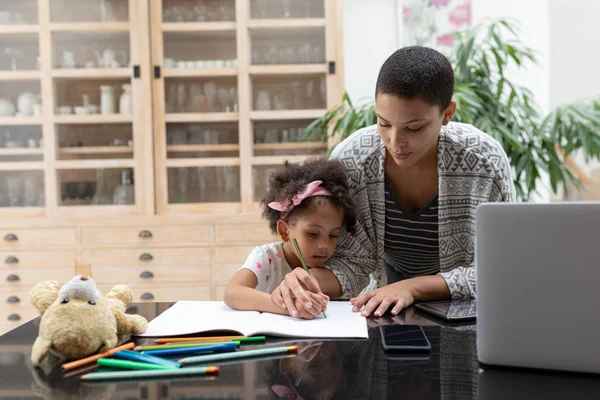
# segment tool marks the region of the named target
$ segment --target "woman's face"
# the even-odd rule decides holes
[[[453,101],[442,113],[437,105],[431,105],[422,99],[407,99],[389,94],[378,94],[376,98],[376,109],[379,133],[393,162],[400,167],[410,167],[416,165],[428,155],[437,154],[437,142],[442,125],[446,125],[453,115],[457,104]]]

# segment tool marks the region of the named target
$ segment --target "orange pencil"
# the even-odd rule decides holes
[[[135,343],[131,342],[114,348],[106,352],[87,357],[82,359],[63,364],[61,367],[62,371],[65,372],[79,367],[85,365],[96,362],[98,359],[112,356],[116,352],[123,350],[130,350],[134,348],[134,344]]]
[[[218,336],[214,337],[193,337],[171,338],[163,338],[154,340],[154,343],[169,343],[176,342],[197,341],[201,341],[206,340],[210,341],[228,340],[235,339],[246,338],[246,336]]]

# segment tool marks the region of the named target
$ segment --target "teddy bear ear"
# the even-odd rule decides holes
[[[46,311],[53,302],[57,299],[60,288],[57,281],[43,281],[34,286],[30,293],[30,302],[34,305],[41,315]]]

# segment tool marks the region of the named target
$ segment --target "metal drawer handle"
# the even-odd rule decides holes
[[[153,300],[154,298],[153,294],[148,292],[144,293],[141,297],[142,300]]]
[[[144,230],[140,232],[138,236],[141,238],[152,238],[153,236],[151,232],[147,230]]]
[[[5,263],[8,264],[15,264],[19,263],[19,261],[17,257],[13,256],[9,256],[5,259]]]
[[[144,261],[149,261],[153,260],[153,256],[151,254],[147,253],[144,253],[140,255],[139,260]]]
[[[5,235],[4,240],[7,241],[17,241],[18,239],[18,238],[15,234],[9,233]]]
[[[19,303],[20,301],[19,297],[15,296],[12,296],[7,299],[7,303]]]
[[[21,320],[21,317],[17,314],[12,314],[8,316],[8,320],[11,321],[17,321]]]
[[[140,278],[144,278],[145,279],[149,278],[153,278],[154,276],[152,272],[150,271],[144,271],[140,274]]]
[[[14,274],[11,274],[5,279],[9,282],[15,282],[20,280],[19,276]]]

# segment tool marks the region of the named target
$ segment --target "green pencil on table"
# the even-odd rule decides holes
[[[199,375],[214,374],[219,373],[219,367],[215,366],[209,366],[207,367],[179,368],[175,368],[156,370],[119,371],[109,372],[96,372],[87,374],[82,376],[81,379],[88,381],[111,380],[127,379],[146,378],[158,378],[175,377]]]
[[[307,264],[306,263],[299,246],[296,239],[294,238],[293,237],[292,241],[295,247],[300,260],[303,268],[310,275],[311,275]],[[322,314],[327,319],[326,314],[324,310],[323,309]]]

